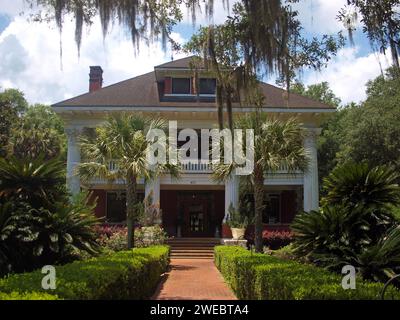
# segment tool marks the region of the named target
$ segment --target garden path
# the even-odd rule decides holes
[[[236,300],[236,298],[215,266],[213,259],[171,259],[170,269],[165,275],[152,299],[154,300]]]

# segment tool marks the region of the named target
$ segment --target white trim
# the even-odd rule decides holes
[[[136,111],[153,113],[156,112],[215,112],[215,107],[206,107],[196,106],[190,107],[184,106],[180,107],[160,106],[52,106],[52,107],[56,113],[69,112],[80,112],[78,111],[86,112],[88,111],[99,112]],[[276,108],[264,107],[263,111],[271,113],[333,113],[337,111],[336,109],[300,108]],[[235,112],[251,112],[256,110],[256,108],[248,107],[234,107],[233,110]]]

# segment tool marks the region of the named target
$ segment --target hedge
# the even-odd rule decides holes
[[[11,275],[7,278],[0,280],[0,300],[11,300],[71,299],[78,300],[117,299],[147,299],[153,294],[161,275],[166,270],[169,263],[169,246],[154,246],[154,247],[135,249],[102,256],[83,261],[79,261],[56,267],[56,290],[45,290],[41,289],[41,281],[44,276],[40,270],[29,273]]]
[[[217,246],[215,250],[215,264],[239,299],[248,300],[368,300],[379,299],[383,284],[364,281],[357,278],[355,290],[343,290],[342,285],[342,276],[317,267],[262,254],[255,254],[241,247]],[[391,286],[386,293],[385,299],[400,299],[400,292]]]

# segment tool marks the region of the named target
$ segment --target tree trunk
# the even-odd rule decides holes
[[[232,137],[233,135],[233,115],[232,98],[232,91],[230,90],[228,90],[226,94],[226,102],[227,106],[228,122],[229,128],[231,131]]]
[[[263,253],[263,238],[262,240],[263,226],[262,219],[264,204],[264,177],[262,168],[256,163],[254,170],[254,191],[255,213],[255,221],[254,219],[255,231],[254,235],[255,239],[255,246],[256,252]]]
[[[130,172],[128,172],[127,177],[126,203],[127,213],[127,217],[128,239],[127,238],[128,245],[128,249],[132,249],[134,246],[134,224],[136,215],[136,211],[137,193],[136,195],[137,184],[136,177]]]
[[[216,102],[217,106],[218,116],[219,129],[222,130],[224,129],[223,109],[223,89],[221,85],[217,85],[216,92]]]

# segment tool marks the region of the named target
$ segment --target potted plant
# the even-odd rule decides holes
[[[229,211],[229,218],[226,222],[231,229],[233,238],[235,240],[239,240],[244,239],[246,229],[249,223],[248,220],[247,216],[243,215],[231,205],[230,204]]]

